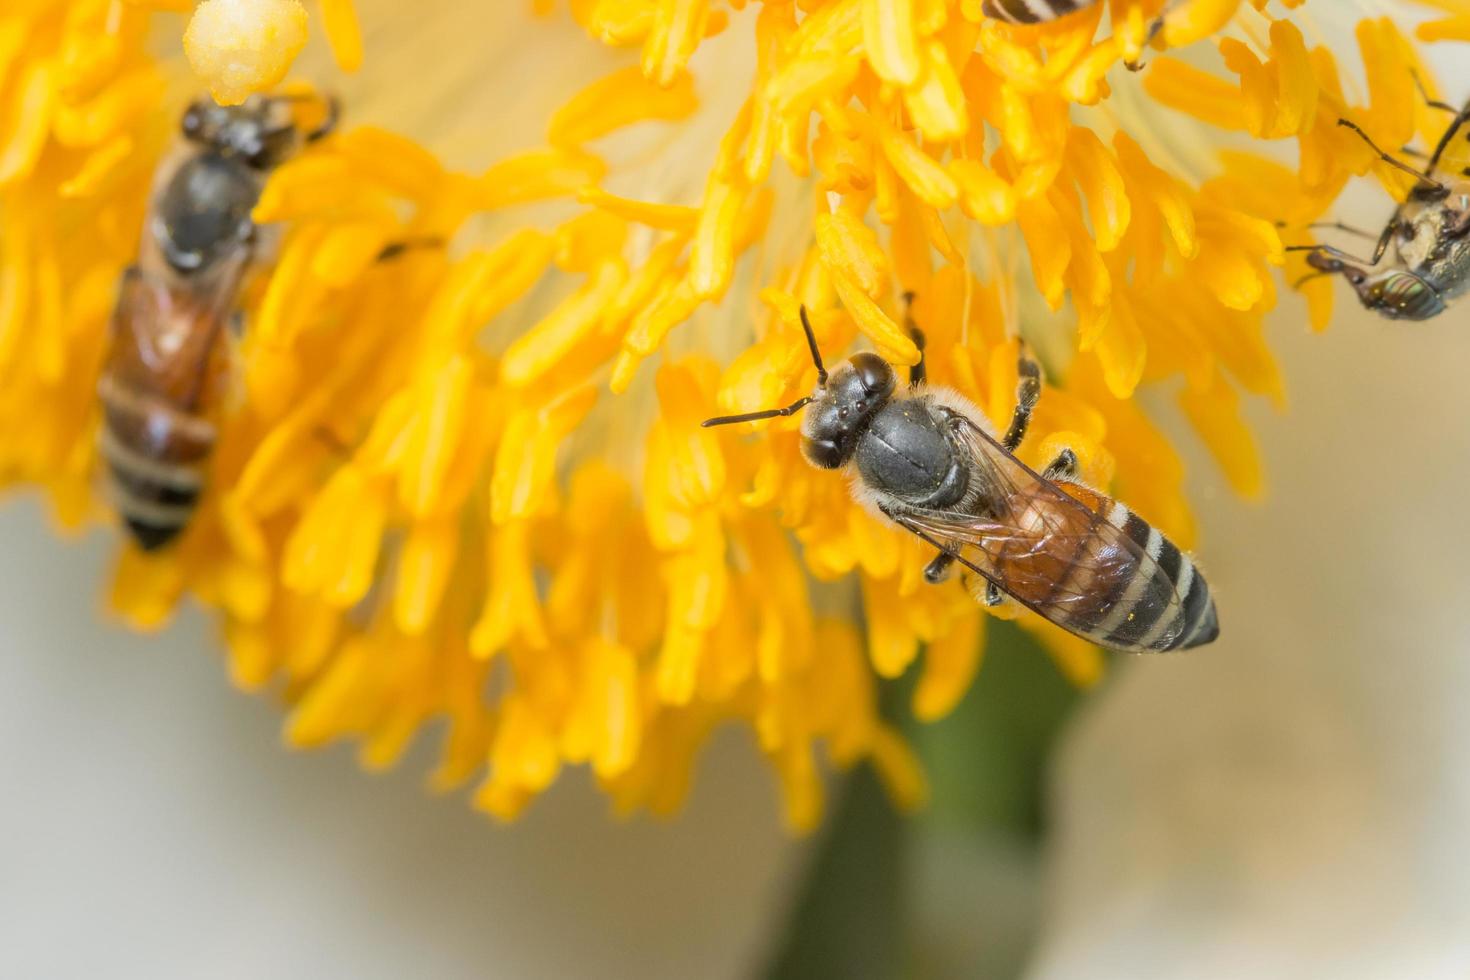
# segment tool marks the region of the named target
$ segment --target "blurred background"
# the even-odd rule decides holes
[[[1079,695],[1019,633],[996,629],[975,689],[951,718],[913,733],[935,780],[929,812],[902,823],[864,772],[836,789],[826,830],[808,842],[785,837],[770,776],[743,734],[717,739],[684,813],[676,821],[616,823],[584,780],[569,775],[518,824],[506,828],[422,790],[420,759],[384,778],[361,775],[347,749],[293,755],[281,749],[277,706],[230,690],[214,638],[195,614],[157,638],[132,635],[97,612],[108,541],[57,544],[31,500],[0,510],[0,920],[0,976],[631,977],[1464,977],[1470,966],[1470,630],[1464,617],[1470,434],[1461,419],[1470,338],[1460,314],[1413,327],[1370,319],[1345,308],[1329,333],[1311,337],[1289,305],[1274,332],[1290,383],[1291,413],[1257,418],[1273,492],[1257,507],[1235,500],[1203,460],[1193,467],[1203,552],[1226,619],[1220,643],[1187,655],[1119,660],[1100,689]]]
[[[211,629],[191,611],[163,636],[135,636],[101,614],[98,594],[112,544],[104,534],[58,544],[34,500],[8,502],[0,521],[0,977],[393,977],[824,978],[1462,978],[1470,973],[1470,645],[1465,488],[1470,485],[1467,305],[1426,324],[1395,324],[1363,315],[1343,289],[1332,330],[1310,336],[1300,304],[1286,299],[1271,335],[1288,380],[1289,413],[1251,405],[1271,487],[1264,504],[1242,504],[1200,451],[1191,458],[1191,495],[1201,515],[1200,555],[1221,603],[1222,640],[1190,655],[1117,659],[1098,690],[1074,691],[1029,640],[1003,624],[992,628],[983,669],[969,696],[945,722],[920,728],[907,722],[904,681],[884,693],[931,772],[934,800],[926,813],[901,821],[864,770],[834,787],[822,833],[798,842],[782,832],[773,778],[743,733],[718,737],[677,820],[616,822],[581,773],[569,776],[509,828],[424,791],[422,756],[384,777],[364,777],[347,748],[297,755],[282,749],[278,705],[232,691]],[[384,120],[441,113],[442,146],[468,145],[484,131],[472,100],[432,103],[429,94],[471,87],[478,66],[443,62],[419,86],[363,81],[363,97]],[[490,30],[485,59],[545,72],[534,51]],[[1390,206],[1365,186],[1337,209],[1345,221],[1376,226]],[[506,106],[510,118],[534,125],[578,83]],[[1470,72],[1441,71],[1448,92],[1465,92]],[[1180,425],[1175,445],[1198,449]]]

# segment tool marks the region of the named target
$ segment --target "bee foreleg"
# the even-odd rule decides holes
[[[912,314],[912,306],[915,296],[913,292],[904,293],[905,310],[905,325],[908,332],[919,352],[919,361],[910,368],[909,387],[916,387],[925,384],[927,380],[927,375],[925,354],[926,338],[921,328],[916,324]]]
[[[1002,441],[1007,450],[1014,451],[1024,439],[1034,410],[1041,394],[1041,373],[1039,365],[1030,355],[1023,341],[1018,358],[1018,373],[1017,402],[1010,425]]]
[[[1358,124],[1345,118],[1339,118],[1338,125],[1353,131],[1375,152],[1380,160],[1418,179],[1421,187],[1431,187],[1440,195],[1448,195],[1449,187],[1429,174],[1420,171],[1408,165],[1382,150]]]
[[[1042,474],[1043,478],[1051,482],[1064,481],[1071,481],[1077,476],[1078,458],[1075,452],[1069,448],[1065,448],[1058,455],[1047,467]]]

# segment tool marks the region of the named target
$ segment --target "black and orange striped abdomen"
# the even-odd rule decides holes
[[[1218,634],[1218,622],[1209,588],[1193,561],[1157,530],[1120,503],[1076,484],[1060,483],[1056,486],[1084,507],[1057,506],[1056,497],[1046,494],[1012,498],[1011,522],[1023,533],[997,543],[991,555],[1002,589],[1065,628],[1107,648],[1136,652],[1186,649],[1211,642]]]
[[[204,487],[206,468],[215,443],[214,425],[206,419],[186,412],[109,374],[104,376],[98,392],[105,408],[99,437],[99,449],[107,465],[111,500],[136,541],[145,550],[154,550],[172,542],[187,525]]]
[[[222,321],[184,292],[133,269],[125,279],[114,316],[112,344],[97,388],[103,411],[98,448],[106,464],[111,499],[136,542],[146,550],[157,550],[175,539],[186,528],[204,488],[207,467],[215,445],[216,427],[213,418],[228,351]]]
[[[985,16],[1013,24],[1034,24],[1046,22],[1071,14],[1091,6],[1100,0],[984,0],[982,11]]]

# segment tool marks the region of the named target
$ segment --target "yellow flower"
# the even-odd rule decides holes
[[[1370,98],[1356,105],[1332,51],[1311,45],[1306,11],[1236,0],[1179,0],[1154,34],[1162,0],[1111,0],[1037,28],[987,20],[978,0],[574,0],[575,37],[549,1],[511,30],[561,47],[568,63],[609,66],[544,120],[544,143],[471,170],[447,163],[438,148],[378,126],[352,124],[278,168],[253,213],[282,238],[245,289],[238,403],[225,416],[202,505],[178,546],[157,555],[122,549],[111,602],[137,627],[158,627],[186,593],[218,612],[240,686],[278,685],[290,707],[287,735],[297,746],[354,738],[368,767],[390,766],[422,727],[448,722],[435,788],[481,778],[475,804],[511,818],[570,765],[587,765],[621,811],[677,808],[706,734],[731,721],[748,726],[778,774],[791,826],[809,829],[821,815],[823,764],[874,763],[902,804],[922,802],[925,783],[903,739],[876,714],[876,685],[923,661],[912,710],[926,720],[951,710],[979,670],[987,615],[962,587],[924,584],[925,547],[855,504],[842,480],[805,464],[794,418],[749,432],[699,428],[704,417],[786,403],[813,385],[797,310],[809,307],[824,351],[867,345],[900,366],[919,358],[902,321],[905,292],[926,335],[929,373],[1000,421],[1011,415],[1021,337],[1047,361],[1049,384],[1020,457],[1035,467],[1070,445],[1091,484],[1108,489],[1183,544],[1193,537],[1182,462],[1134,396],[1141,387],[1170,391],[1237,491],[1256,496],[1264,481],[1240,395],[1285,396],[1263,329],[1286,257],[1277,232],[1316,220],[1351,177],[1372,170],[1395,191],[1404,186],[1335,120],[1349,114],[1386,146],[1434,130],[1413,89],[1414,48],[1388,17],[1358,26]],[[6,483],[44,487],[63,527],[109,516],[94,490],[97,380],[117,278],[135,254],[152,172],[191,88],[152,37],[183,37],[190,62],[222,101],[277,86],[301,44],[305,9],[293,0],[206,0],[185,33],[177,2],[25,0],[0,12],[0,465]],[[416,66],[387,85],[432,86],[438,58],[476,59],[479,37],[375,54],[347,0],[324,0],[318,9],[340,67],[373,77],[375,58]],[[1089,685],[1103,668],[1097,650],[1027,615],[1068,678]],[[497,105],[554,80],[486,65],[480,128],[497,126]],[[1433,0],[1445,16],[1425,38],[1470,36],[1470,4]],[[1217,47],[1223,72],[1151,50]],[[1330,282],[1306,286],[1318,326],[1330,313]],[[1245,137],[1214,155],[1211,130],[1162,106]],[[1296,138],[1296,166],[1252,144]],[[424,22],[455,6],[429,2],[411,14]]]

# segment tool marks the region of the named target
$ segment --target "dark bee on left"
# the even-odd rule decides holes
[[[325,119],[319,127],[303,132],[291,111],[295,96],[254,96],[238,107],[222,107],[204,99],[191,105],[181,119],[182,146],[159,169],[136,263],[125,272],[110,328],[110,348],[97,388],[104,411],[98,445],[107,464],[112,500],[138,546],[155,551],[174,540],[187,525],[204,487],[205,470],[216,439],[217,415],[230,372],[231,337],[240,287],[255,255],[259,234],[251,215],[269,173],[305,145],[333,130],[338,114],[335,100],[325,100]]]

